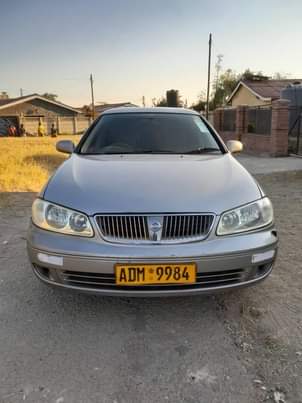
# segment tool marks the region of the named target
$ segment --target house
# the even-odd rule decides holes
[[[4,127],[8,124],[13,124],[18,128],[22,123],[26,131],[34,135],[37,131],[39,122],[42,122],[45,128],[47,133],[50,133],[50,129],[53,123],[60,133],[74,133],[83,131],[89,124],[88,118],[81,116],[80,112],[74,108],[57,101],[51,100],[37,94],[28,95],[16,98],[4,98],[0,99],[0,118],[1,122],[0,127]]]
[[[289,79],[277,80],[265,78],[266,79],[259,79],[252,80],[240,80],[232,93],[227,100],[227,104],[230,106],[246,105],[251,106],[266,105],[271,103],[272,101],[280,98],[281,91],[289,85],[297,83],[302,82],[302,79]]]

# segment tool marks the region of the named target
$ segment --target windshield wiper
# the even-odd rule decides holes
[[[124,151],[114,151],[110,152],[88,153],[84,153],[84,155],[129,155],[150,154],[173,154],[177,155],[196,154],[202,154],[214,152],[221,152],[220,149],[216,148],[198,148],[196,149],[184,152],[175,151],[167,150],[146,150]]]
[[[204,154],[214,152],[220,152],[220,149],[211,147],[206,147],[208,148],[199,148],[184,152],[183,154]]]
[[[174,152],[167,150],[160,151],[150,150],[138,150],[136,151],[118,151],[120,152],[115,151],[111,152],[107,152],[95,153],[95,155],[126,155],[149,154],[171,154]]]
[[[138,154],[170,154],[175,152],[168,150],[142,150],[140,151],[136,151],[133,153]]]

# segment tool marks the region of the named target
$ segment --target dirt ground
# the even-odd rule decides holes
[[[302,172],[287,173],[256,176],[273,201],[280,242],[278,261],[271,276],[258,286],[234,292],[205,297],[154,299],[103,298],[70,293],[49,288],[38,282],[33,276],[26,257],[25,240],[31,201],[35,195],[31,193],[0,193],[0,403],[28,402],[85,403],[205,402],[253,403],[262,402],[302,402]]]

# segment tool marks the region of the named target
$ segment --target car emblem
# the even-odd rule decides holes
[[[159,242],[161,239],[162,235],[163,217],[148,216],[148,227],[150,240],[155,242]]]

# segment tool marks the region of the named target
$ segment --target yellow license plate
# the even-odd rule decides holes
[[[195,283],[196,279],[196,266],[194,263],[182,264],[150,264],[128,265],[116,265],[115,268],[116,284],[119,285],[133,286],[151,284],[186,284]]]

